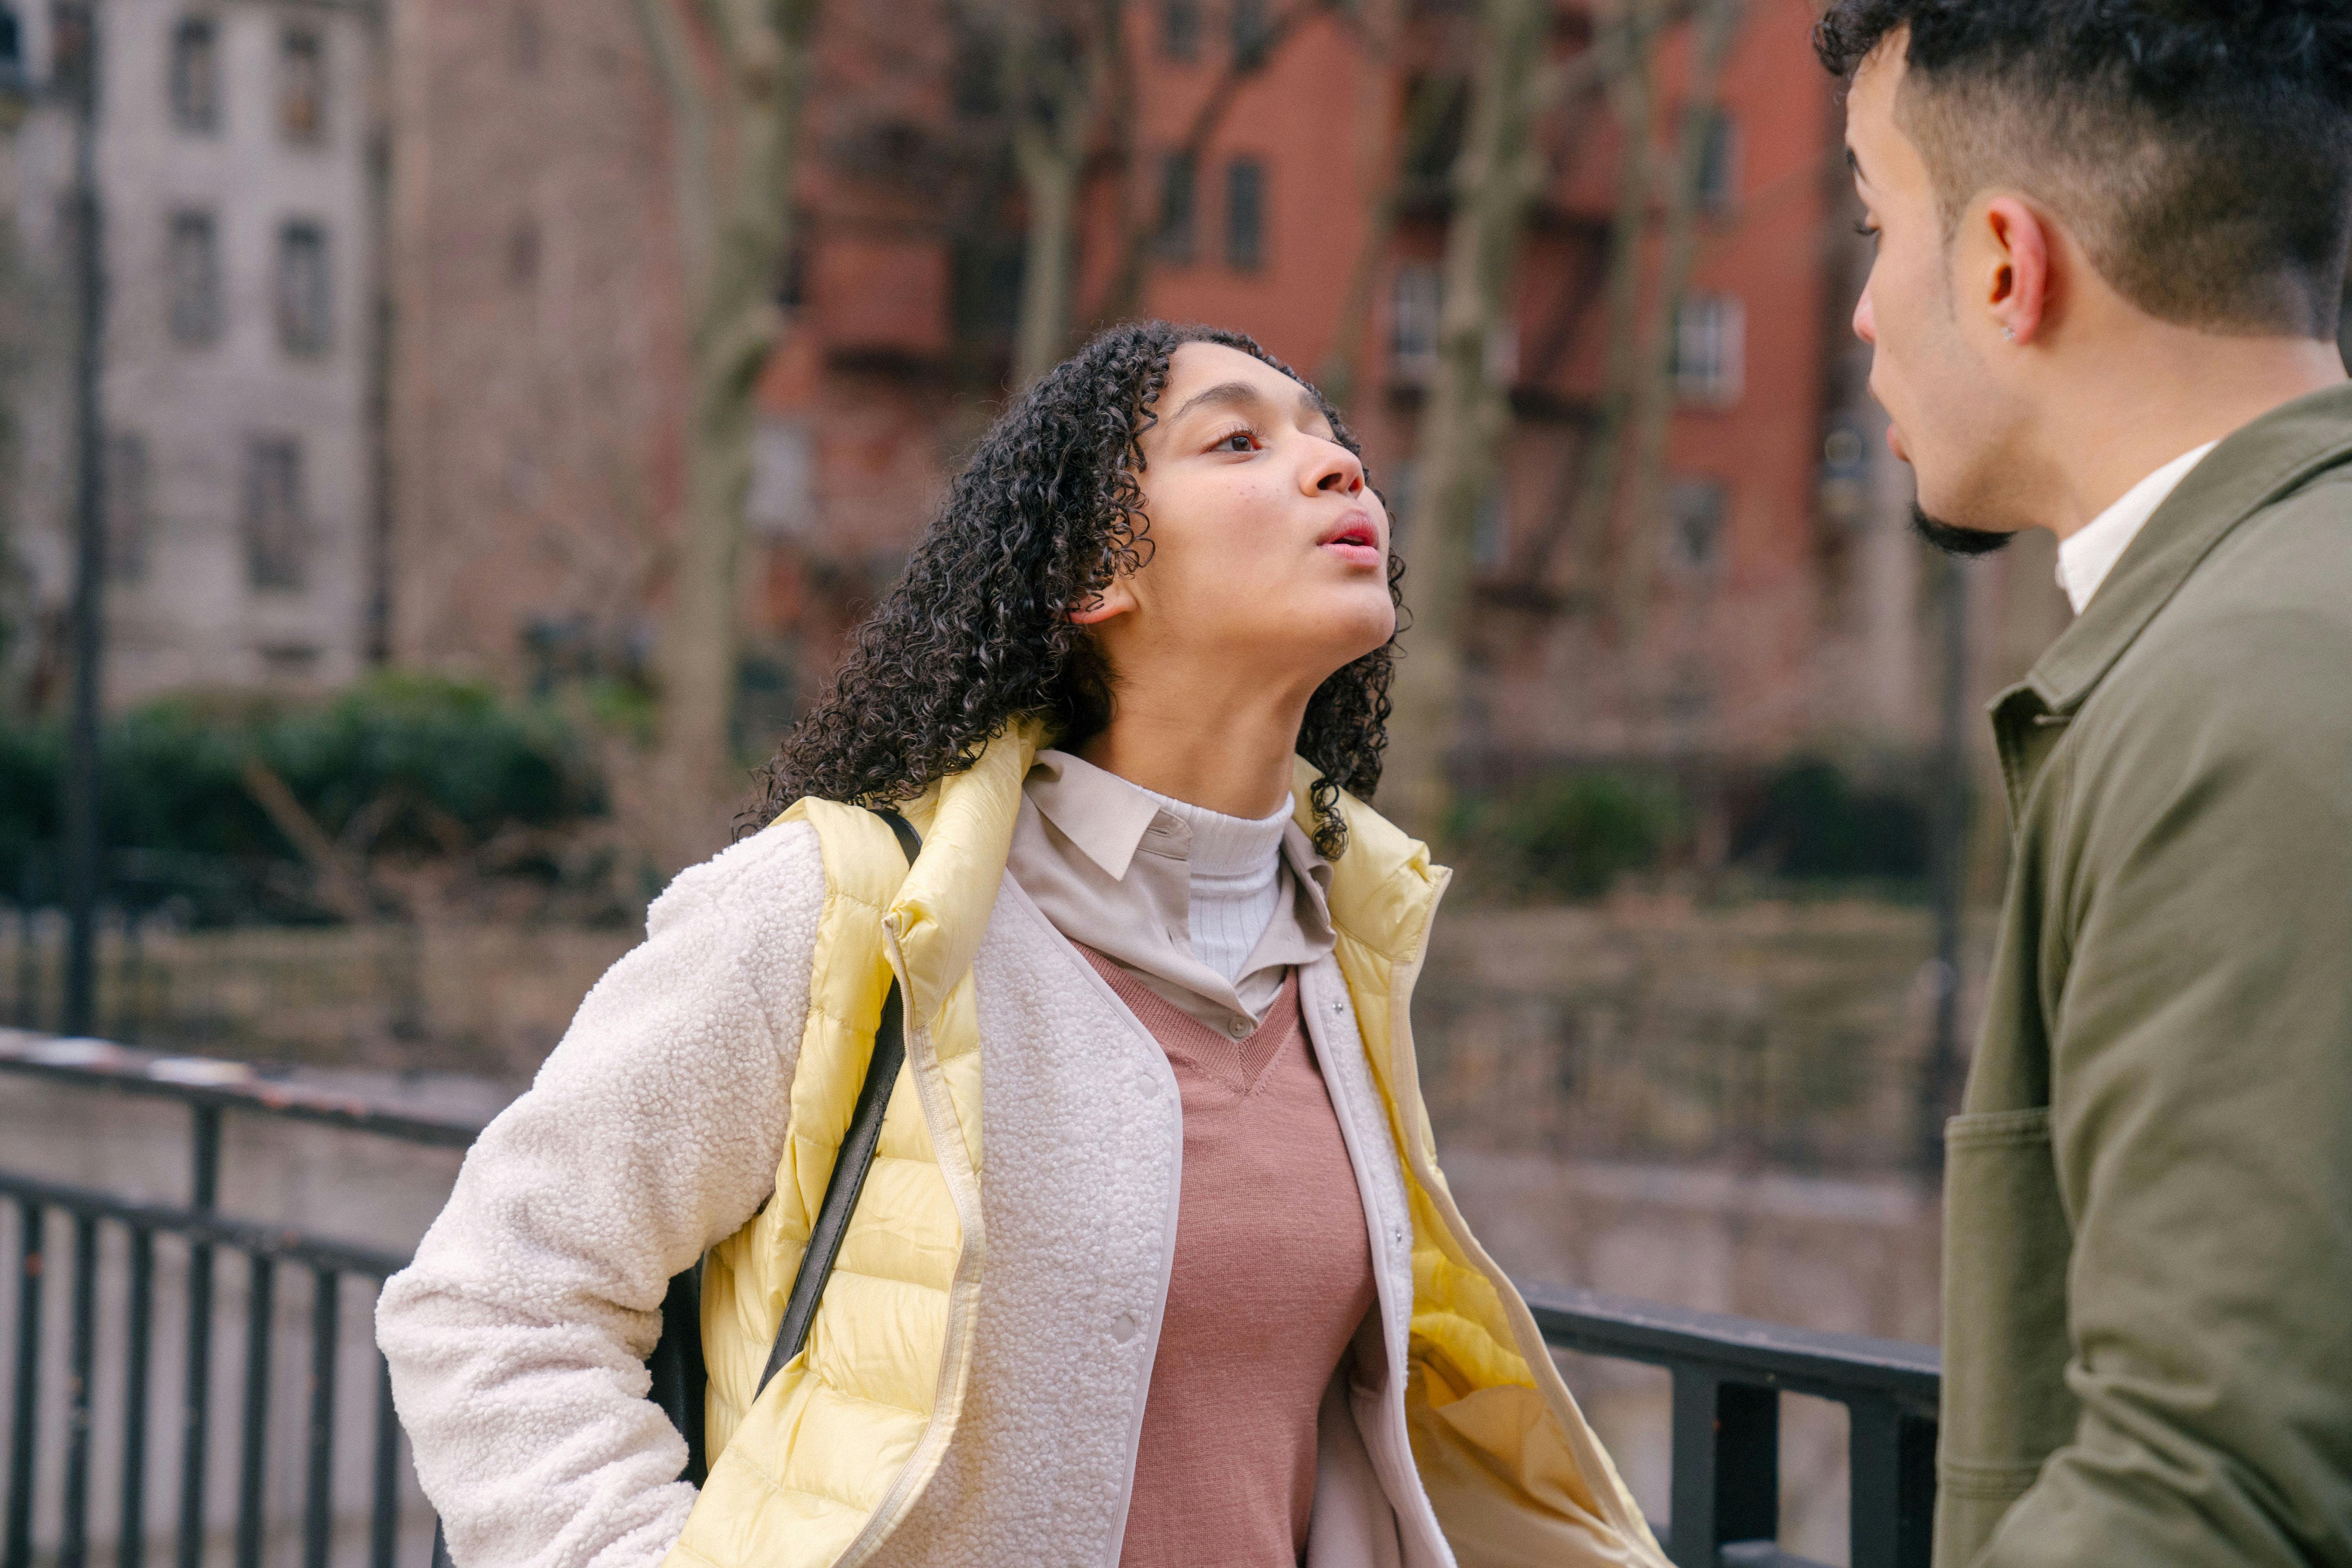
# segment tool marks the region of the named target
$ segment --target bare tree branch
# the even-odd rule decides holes
[[[689,301],[687,495],[657,656],[663,689],[658,730],[660,761],[675,827],[662,858],[678,866],[723,843],[727,804],[738,792],[730,731],[740,633],[736,574],[750,476],[756,382],[782,331],[776,290],[789,244],[801,111],[816,0],[703,0],[700,25],[719,55],[719,70],[707,74],[698,62],[697,30],[673,0],[633,0],[677,128],[677,220]]]
[[[1377,283],[1393,239],[1409,176],[1435,135],[1462,83],[1430,75],[1416,83],[1408,102],[1403,126],[1383,179],[1371,197],[1366,232],[1350,269],[1329,351],[1317,375],[1319,388],[1343,410],[1352,404],[1360,358],[1370,322]]]
[[[1067,346],[1073,312],[1077,219],[1087,157],[1118,57],[1120,12],[1118,0],[1101,0],[1076,16],[1054,16],[1041,0],[1014,0],[1005,13],[1004,89],[1015,161],[1027,196],[1028,215],[1022,294],[1015,336],[1013,384],[1024,387],[1060,360]]]
[[[1460,704],[1462,646],[1478,515],[1495,479],[1510,417],[1507,393],[1492,352],[1508,318],[1509,298],[1530,209],[1542,186],[1544,171],[1531,135],[1539,103],[1530,84],[1544,62],[1551,18],[1550,0],[1484,0],[1468,128],[1454,173],[1454,207],[1448,228],[1435,377],[1424,415],[1407,550],[1415,576],[1414,620],[1397,674],[1391,733],[1398,815],[1410,828],[1426,837],[1442,837],[1452,805],[1446,766]]]
[[[1205,153],[1244,86],[1265,72],[1283,46],[1309,15],[1328,7],[1332,0],[1296,0],[1269,22],[1253,49],[1230,51],[1225,65],[1192,117],[1171,153],[1198,172]],[[1119,259],[1092,319],[1104,322],[1128,318],[1139,309],[1157,234],[1159,211],[1150,199],[1137,200],[1130,196],[1123,205],[1126,216]],[[1139,165],[1129,163],[1127,178],[1132,191],[1141,172]]]

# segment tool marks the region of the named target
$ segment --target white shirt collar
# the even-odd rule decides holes
[[[2061,543],[2056,570],[2057,583],[2066,593],[2076,614],[2082,613],[2108,574],[2149,519],[2202,458],[2220,443],[2212,441],[2182,455],[2146,477],[2095,519]]]

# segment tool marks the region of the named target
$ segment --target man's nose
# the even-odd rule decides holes
[[[1870,289],[1865,288],[1855,308],[1852,322],[1853,331],[1865,344],[1874,347],[1876,341],[1874,313]]]

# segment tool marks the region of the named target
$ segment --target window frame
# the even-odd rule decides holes
[[[173,210],[166,222],[164,297],[167,331],[174,346],[197,351],[215,346],[226,334],[226,306],[219,216],[208,208],[186,207]],[[194,280],[183,270],[184,258],[195,256]]]
[[[239,529],[247,588],[257,592],[298,594],[308,590],[316,533],[309,510],[306,457],[299,435],[276,432],[247,435]]]
[[[1402,259],[1392,270],[1389,290],[1388,347],[1391,376],[1403,384],[1423,384],[1433,374],[1437,364],[1439,330],[1443,306],[1443,271],[1437,263],[1415,258]]]
[[[1199,162],[1188,150],[1177,149],[1162,153],[1159,160],[1159,208],[1153,241],[1153,253],[1162,262],[1173,265],[1191,264],[1196,258],[1199,243]]]
[[[1694,292],[1678,302],[1673,324],[1673,350],[1670,371],[1677,401],[1686,405],[1720,410],[1734,408],[1745,396],[1746,317],[1744,298],[1730,292]]]
[[[1157,34],[1159,53],[1161,59],[1179,64],[1199,63],[1207,29],[1207,18],[1203,0],[1159,0]]]
[[[278,223],[272,298],[279,351],[292,357],[314,361],[331,353],[335,339],[333,259],[331,236],[323,220],[303,216],[289,216]],[[296,258],[306,239],[313,259],[310,274],[315,280],[311,301],[298,300]],[[314,306],[315,331],[303,330],[312,318],[302,313]]]
[[[1232,270],[1262,271],[1267,264],[1266,219],[1270,203],[1267,199],[1268,161],[1251,153],[1229,158],[1225,169],[1223,248],[1225,265]],[[1248,223],[1243,224],[1244,204],[1248,209]],[[1248,243],[1245,248],[1242,244],[1245,226]],[[1244,189],[1249,192],[1246,204],[1244,197]]]
[[[166,52],[166,101],[173,129],[179,133],[208,137],[222,134],[226,118],[222,77],[223,30],[218,15],[206,9],[181,13],[173,23]],[[204,64],[201,72],[193,68],[199,57]],[[201,56],[194,46],[201,38]]]
[[[329,40],[325,27],[308,22],[289,22],[278,27],[276,58],[276,119],[278,140],[287,146],[308,149],[323,148],[330,141],[331,100]],[[307,66],[300,63],[307,54]]]

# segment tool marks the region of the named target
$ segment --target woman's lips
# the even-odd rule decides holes
[[[1382,563],[1383,556],[1377,527],[1366,513],[1351,512],[1338,522],[1318,542],[1320,548],[1329,551],[1354,564],[1375,565]]]

